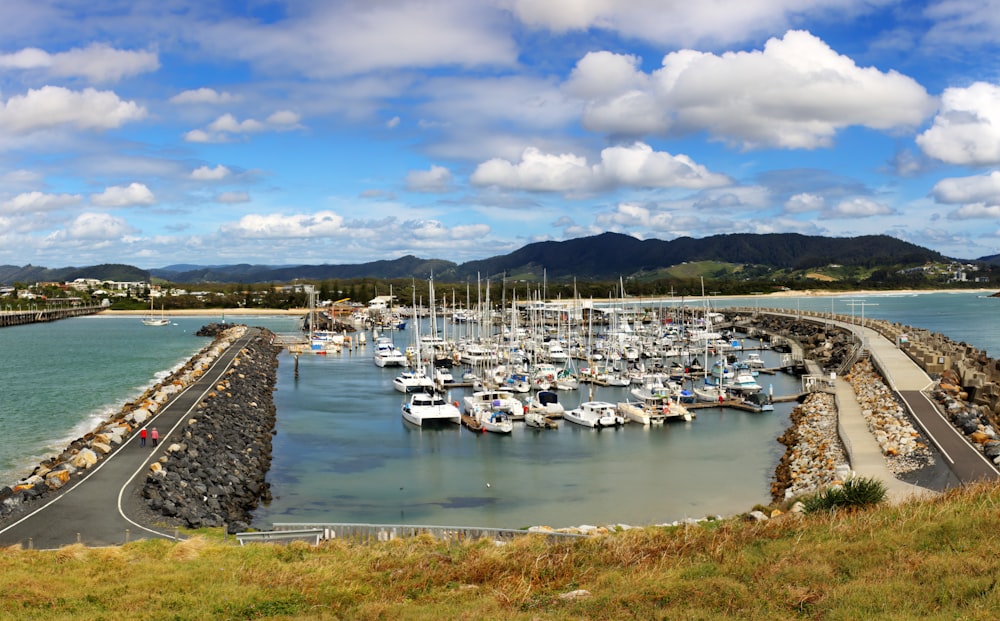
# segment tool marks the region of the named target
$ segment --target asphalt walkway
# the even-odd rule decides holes
[[[917,423],[935,446],[953,475],[952,479],[962,484],[988,479],[1000,478],[1000,472],[941,413],[925,392],[934,386],[934,381],[903,351],[894,343],[873,329],[846,322],[832,321],[839,326],[852,332],[862,339],[870,355],[882,372],[890,389],[897,393]],[[860,476],[879,479],[885,483],[890,500],[896,501],[935,494],[933,490],[899,480],[889,469],[879,446],[868,428],[853,388],[845,378],[837,377],[835,385],[842,439],[849,451],[852,469]]]
[[[150,464],[164,452],[199,402],[215,385],[247,343],[259,335],[259,330],[251,329],[219,356],[212,367],[196,382],[170,400],[145,426],[150,429],[156,427],[160,434],[159,445],[154,448],[148,441],[145,447],[140,446],[138,429],[83,477],[75,479],[43,501],[35,501],[30,513],[13,517],[13,522],[0,524],[0,546],[20,545],[37,549],[52,549],[78,542],[90,546],[120,545],[132,540],[155,537],[174,538],[173,529],[156,528],[142,522],[138,515],[136,499]]]

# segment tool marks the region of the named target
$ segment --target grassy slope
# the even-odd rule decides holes
[[[449,546],[424,538],[361,546],[332,542],[313,548],[304,544],[239,546],[200,536],[178,544],[158,540],[96,550],[73,545],[51,553],[8,548],[0,559],[0,617],[23,619],[256,619],[689,619],[896,619],[929,618],[996,619],[999,610],[997,536],[1000,531],[1000,488],[985,485],[952,492],[935,500],[848,514],[788,516],[762,524],[733,520],[693,527],[637,529],[583,542],[550,544],[531,536],[502,547],[483,542]],[[592,596],[570,601],[558,595],[585,588]]]

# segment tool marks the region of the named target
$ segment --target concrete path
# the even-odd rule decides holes
[[[16,522],[0,524],[0,546],[20,545],[37,549],[52,549],[79,542],[89,546],[119,545],[131,540],[155,537],[174,538],[173,529],[157,528],[144,524],[137,514],[138,494],[150,464],[164,452],[204,395],[212,389],[237,355],[251,339],[258,336],[259,330],[252,329],[218,357],[212,367],[196,382],[170,400],[146,425],[147,429],[157,428],[160,434],[159,447],[141,446],[138,430],[82,478],[76,478],[43,501],[35,501],[30,513],[13,517]]]
[[[917,497],[930,497],[937,492],[899,480],[889,468],[879,445],[868,428],[855,392],[849,381],[842,377],[838,377],[835,382],[835,391],[841,436],[850,457],[852,470],[860,477],[880,480],[885,484],[889,502],[898,502]]]

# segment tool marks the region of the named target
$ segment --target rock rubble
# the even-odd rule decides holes
[[[850,467],[838,433],[838,413],[833,395],[823,392],[817,392],[809,395],[803,403],[795,408],[790,415],[791,425],[777,440],[787,447],[775,471],[775,478],[771,488],[772,500],[777,503],[841,482],[850,474]]]
[[[255,339],[241,351],[226,374],[206,396],[186,424],[179,428],[180,436],[172,439],[165,455],[151,466],[142,493],[149,510],[176,524],[193,528],[227,526],[232,533],[247,530],[251,519],[249,514],[261,501],[270,498],[269,484],[265,480],[271,461],[272,438],[276,417],[272,395],[276,381],[277,355],[280,349],[272,345],[269,334]]]

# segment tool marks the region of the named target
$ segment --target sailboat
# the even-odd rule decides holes
[[[162,305],[161,308],[161,313],[159,318],[153,316],[154,311],[153,306],[153,300],[151,297],[150,302],[150,310],[148,314],[143,316],[142,321],[143,325],[150,326],[166,326],[170,324],[170,320],[164,317]]]

